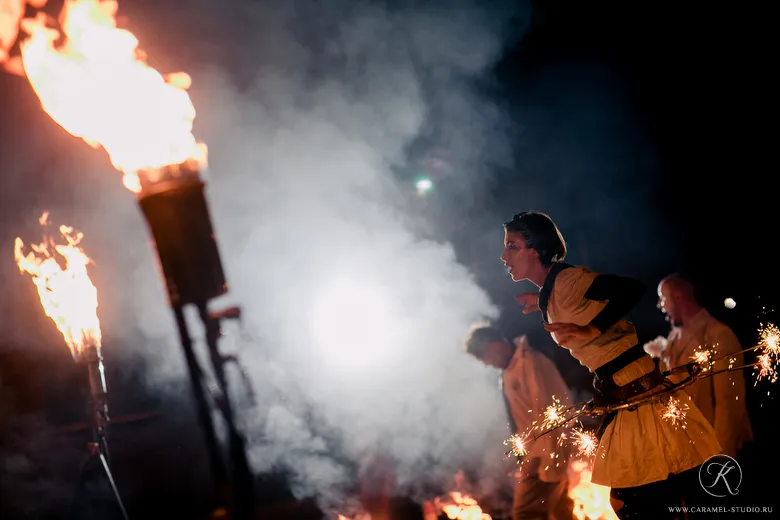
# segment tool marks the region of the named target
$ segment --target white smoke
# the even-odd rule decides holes
[[[497,316],[498,310],[457,257],[446,237],[419,233],[425,227],[393,171],[410,167],[407,150],[422,138],[447,149],[465,194],[490,173],[487,165],[506,160],[507,145],[493,131],[501,122],[500,109],[478,93],[475,83],[488,73],[502,51],[504,27],[516,9],[481,8],[478,3],[448,2],[427,5],[304,1],[230,2],[201,0],[175,17],[166,4],[128,5],[128,16],[147,8],[177,21],[175,31],[189,31],[187,49],[178,51],[193,61],[191,97],[198,112],[195,134],[209,146],[208,196],[230,289],[224,302],[241,304],[253,340],[240,351],[257,395],[257,406],[240,410],[250,443],[251,462],[258,473],[282,467],[291,473],[297,496],[316,496],[327,506],[346,500],[364,463],[377,455],[393,459],[399,486],[413,493],[425,484],[445,482],[464,465],[484,470],[484,478],[501,478],[506,419],[494,372],[463,353],[462,340],[472,322]],[[91,205],[97,216],[108,212],[118,228],[102,232],[71,221],[87,235],[84,245],[105,243],[127,251],[116,262],[120,287],[103,295],[105,329],[135,328],[169,347],[136,347],[158,367],[152,381],[159,383],[183,372],[172,323],[142,219],[115,175],[111,193],[85,195],[78,203]],[[464,218],[457,205],[450,210],[452,219]],[[123,304],[105,302],[120,292]],[[152,59],[163,47],[146,48]]]

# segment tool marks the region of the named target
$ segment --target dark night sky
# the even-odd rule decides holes
[[[764,6],[681,2],[536,0],[529,30],[505,54],[481,88],[493,94],[511,122],[504,129],[513,146],[513,166],[500,169],[485,182],[465,216],[450,209],[433,217],[446,229],[462,217],[467,223],[451,234],[461,260],[470,267],[503,311],[500,322],[508,333],[527,332],[540,349],[552,352],[549,337],[540,329],[538,316],[522,316],[514,306],[512,296],[522,290],[510,282],[499,264],[501,223],[516,212],[531,208],[549,212],[557,220],[570,244],[570,261],[586,263],[597,270],[635,276],[647,284],[648,292],[633,315],[643,342],[667,331],[662,315],[655,308],[655,287],[660,277],[678,270],[694,276],[711,311],[734,326],[743,341],[752,341],[764,307],[770,320],[778,300],[778,279],[772,255],[777,237],[776,194],[772,188],[774,158],[769,158],[770,113],[766,79],[773,67],[767,59],[769,17]],[[42,193],[16,192],[24,183],[8,180],[13,172],[3,171],[2,236],[5,240],[25,227],[41,202]],[[0,154],[19,144],[14,127],[30,125],[35,146],[72,145],[45,117],[36,117],[31,109],[17,107],[7,112],[29,121],[0,123]],[[29,187],[47,177],[62,208],[72,205],[74,215],[89,198],[68,186],[68,178],[49,179],[46,172],[57,155],[45,151],[37,169],[27,169]],[[158,47],[171,42],[171,60],[188,57],[186,45],[164,32],[164,23],[148,36]],[[590,377],[563,352],[553,354],[572,384],[587,385]],[[139,27],[155,18],[152,8],[143,12],[140,6],[131,24]],[[23,95],[17,81],[2,78],[0,89],[11,88],[15,96]],[[721,303],[727,295],[737,301],[737,309],[726,312]],[[64,158],[67,165],[97,153],[85,148],[75,159]],[[766,413],[756,412],[756,424],[764,424]],[[19,200],[27,203],[20,214]]]
[[[699,3],[593,1],[589,2],[534,2],[535,12],[531,28],[498,65],[497,75],[515,121],[515,170],[505,172],[496,180],[486,206],[492,226],[525,208],[543,209],[556,218],[570,244],[570,261],[587,263],[595,269],[638,277],[647,285],[649,291],[633,315],[643,340],[665,333],[666,326],[655,306],[655,286],[662,276],[679,271],[693,278],[707,307],[738,330],[745,341],[751,341],[762,312],[776,306],[778,279],[768,256],[778,229],[770,176],[767,170],[769,142],[763,124],[768,105],[763,84],[767,37],[761,12],[753,9],[707,7]],[[503,321],[511,332],[525,332],[535,320],[513,310],[511,296],[520,291],[496,268],[485,278],[507,310]],[[735,311],[725,312],[721,301],[728,296],[739,302]],[[548,343],[543,334],[533,335],[538,343]]]

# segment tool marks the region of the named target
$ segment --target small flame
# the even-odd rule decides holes
[[[444,499],[445,503],[441,504],[441,510],[451,520],[493,520],[489,514],[483,512],[477,501],[473,497],[456,491],[453,491],[448,494],[448,499]]]
[[[569,497],[574,501],[573,517],[578,520],[617,520],[618,518],[610,504],[610,487],[595,484],[591,482],[592,473],[588,463],[581,460],[574,460],[570,466],[574,477],[570,482]]]
[[[665,404],[664,410],[662,414],[663,418],[669,421],[675,426],[680,425],[684,430],[687,426],[686,421],[686,414],[689,407],[686,403],[681,405],[678,399],[670,396],[668,400]]]
[[[97,290],[91,281],[87,272],[87,265],[91,262],[79,245],[84,235],[67,226],[60,226],[59,231],[66,243],[56,245],[52,237],[45,237],[42,243],[30,246],[31,251],[25,255],[24,251],[25,245],[20,237],[15,239],[15,260],[21,272],[29,274],[37,288],[41,304],[47,316],[52,319],[61,333],[72,354],[76,359],[87,346],[100,347],[101,337],[100,324],[97,315]],[[43,224],[47,223],[48,213],[44,213],[39,221]],[[64,269],[58,261],[57,254],[64,262]]]
[[[124,173],[124,185],[134,192],[140,191],[139,171],[195,160],[205,162],[205,147],[197,142],[192,133],[195,110],[186,89],[191,79],[183,72],[164,76],[143,61],[136,37],[129,31],[117,28],[115,16],[118,6],[116,0],[65,0],[59,20],[62,33],[47,26],[46,14],[22,20],[22,30],[30,36],[19,44],[25,74],[46,112],[65,130],[96,148],[101,147],[106,150],[114,167]]]

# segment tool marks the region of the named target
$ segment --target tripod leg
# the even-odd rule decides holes
[[[231,484],[220,446],[217,440],[216,431],[210,408],[203,385],[202,372],[194,352],[193,346],[182,307],[174,304],[173,309],[181,344],[189,372],[191,387],[208,454],[213,477],[217,488],[218,500],[224,505],[230,502]]]
[[[114,496],[121,511],[122,516],[124,520],[128,520],[128,516],[116,485],[106,459],[102,453],[98,452],[99,458],[104,471],[113,492]]]
[[[224,368],[224,360],[219,351],[218,344],[218,339],[220,335],[220,325],[219,320],[210,318],[206,303],[197,306],[203,324],[206,330],[207,344],[214,373],[221,396],[219,400],[221,412],[228,430],[230,461],[230,467],[233,479],[235,498],[235,520],[248,520],[254,517],[254,477],[251,471],[247,457],[244,437],[237,427]]]
[[[100,451],[97,443],[91,442],[88,446],[89,452],[82,467],[74,499],[68,516],[68,520],[91,520],[95,519],[106,520],[128,520],[128,515],[125,508],[107,461]]]

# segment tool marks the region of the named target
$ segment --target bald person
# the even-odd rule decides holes
[[[735,354],[734,366],[744,365],[744,355],[736,353],[742,350],[739,340],[729,327],[712,316],[697,300],[694,285],[680,274],[672,274],[661,281],[658,286],[658,307],[666,315],[666,319],[671,325],[671,330],[666,339],[658,338],[645,345],[645,350],[651,355],[659,359],[661,371],[692,362],[695,351],[714,348],[716,357]],[[754,438],[747,408],[745,378],[742,369],[700,379],[685,389],[705,417],[713,425],[724,454],[735,457],[744,444]],[[713,367],[714,372],[727,367],[728,360],[724,359]]]

